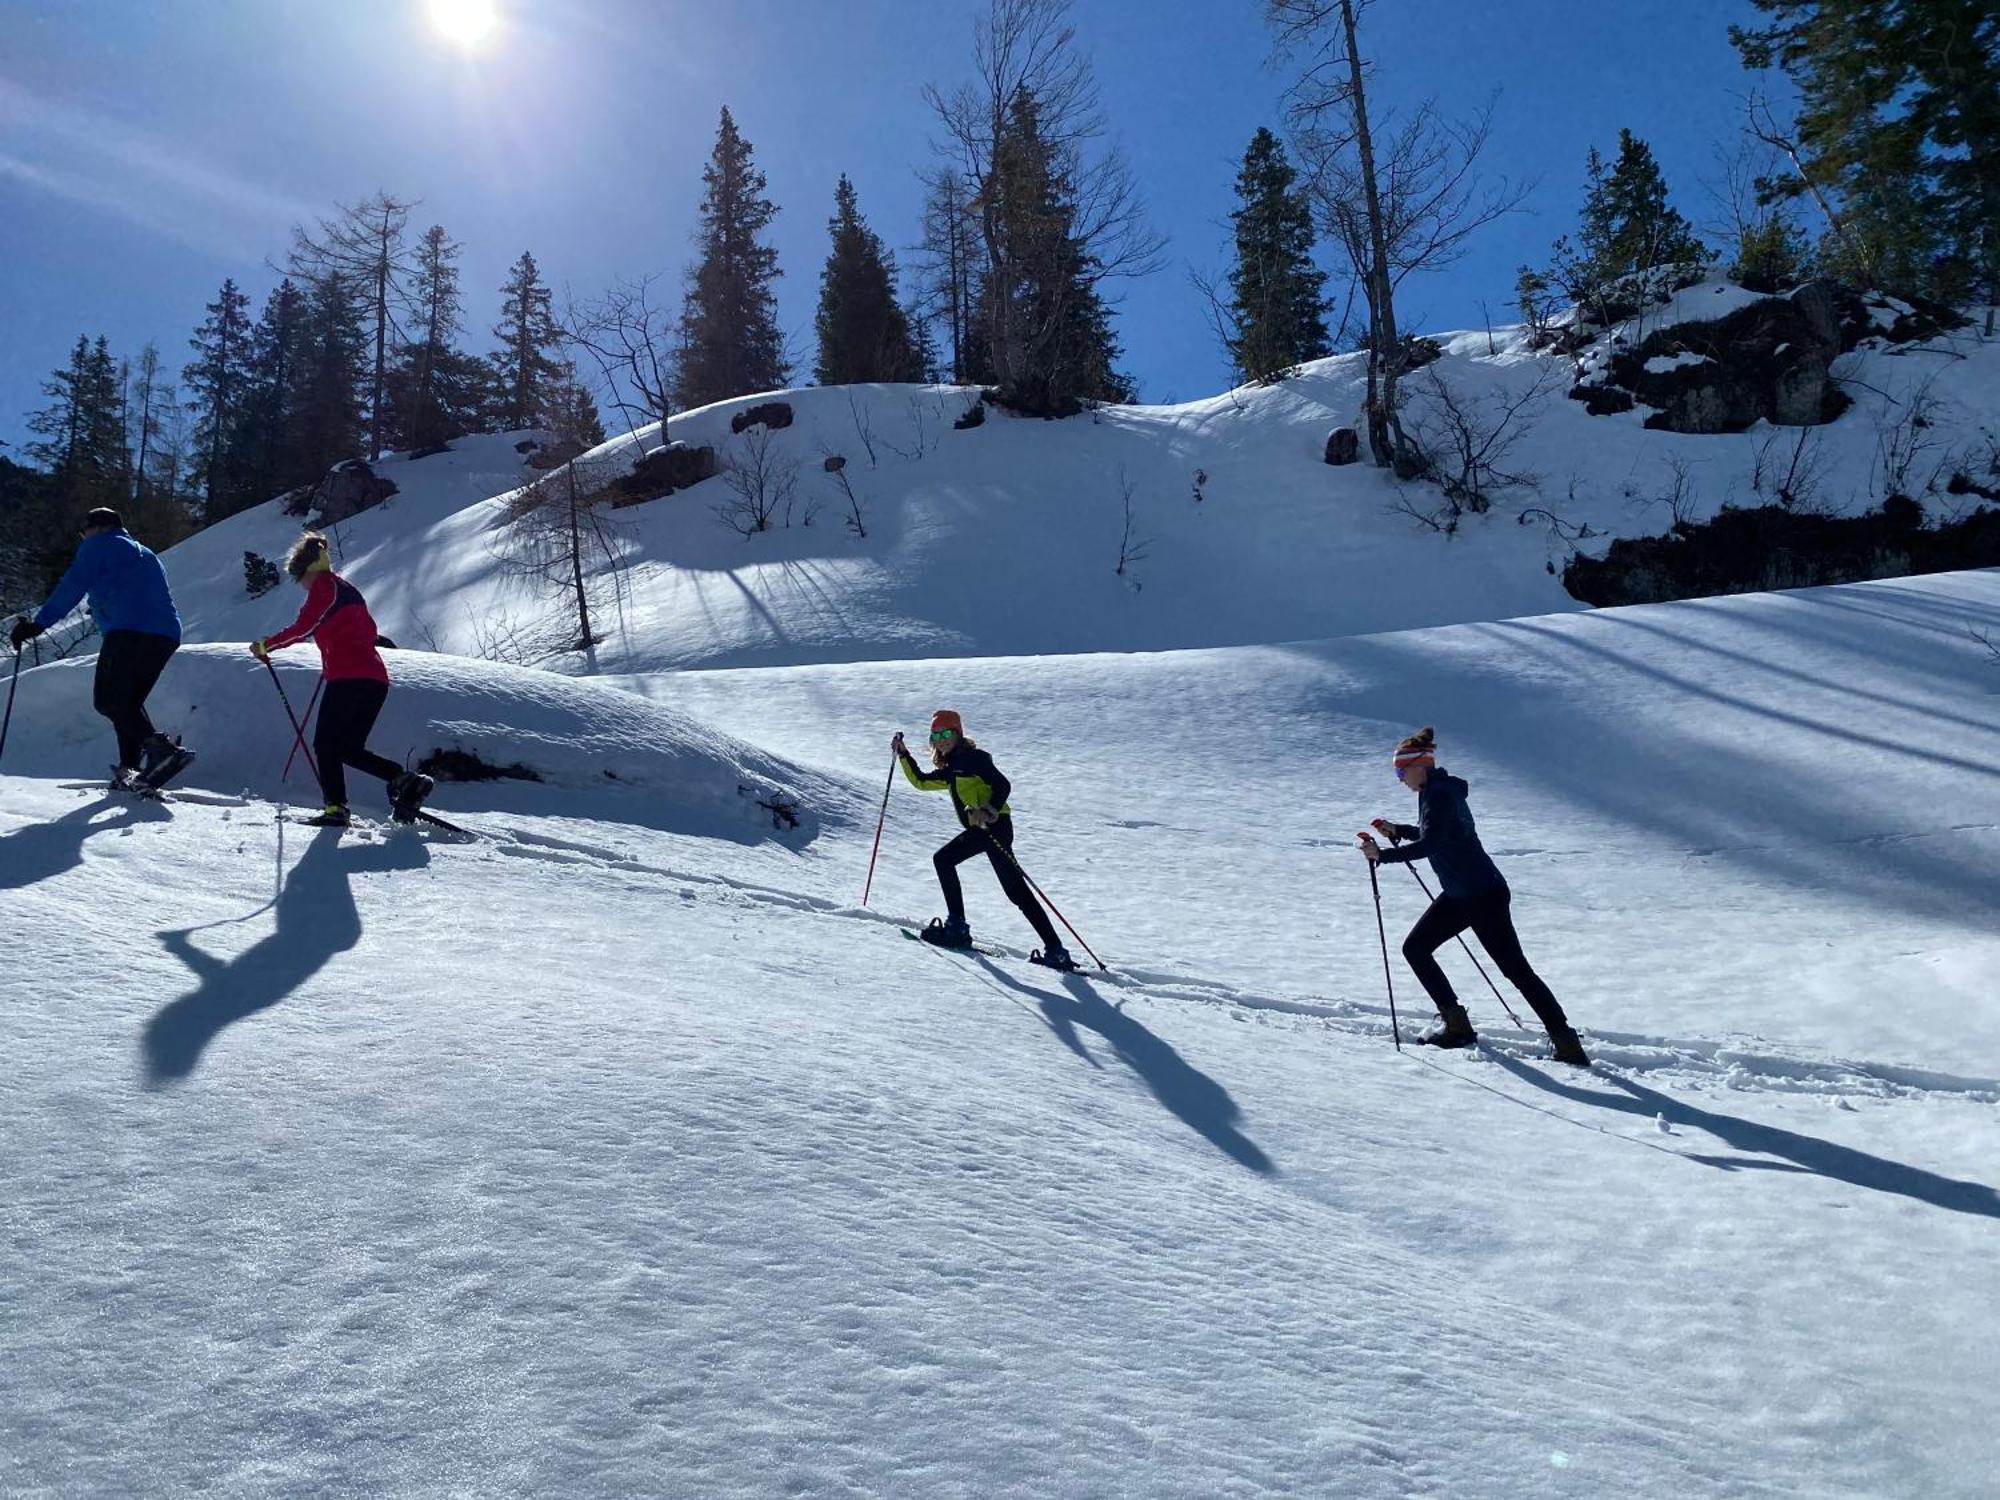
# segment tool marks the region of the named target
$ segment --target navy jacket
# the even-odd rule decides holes
[[[182,628],[161,563],[155,554],[122,530],[91,535],[83,540],[71,565],[34,620],[45,629],[61,621],[86,594],[100,633],[123,630],[145,633],[180,642]]]
[[[1418,859],[1429,859],[1443,895],[1468,900],[1509,891],[1505,880],[1481,845],[1467,802],[1468,783],[1434,767],[1419,794],[1419,826],[1396,825],[1396,832],[1406,842],[1381,852],[1383,863],[1405,863]]]

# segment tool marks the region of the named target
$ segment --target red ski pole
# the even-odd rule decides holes
[[[1055,904],[1027,873],[1009,848],[992,835],[988,828],[986,832],[990,844],[1005,854],[1012,865],[1035,894],[1054,914],[1101,970],[1108,971],[1108,967],[1088,944]]]
[[[324,677],[315,686],[302,722],[306,727],[311,724],[317,701],[324,683]],[[290,771],[299,751],[303,746],[303,737],[302,732],[295,741],[291,751],[288,756],[282,780],[288,781]]]
[[[295,751],[304,753],[310,770],[317,782],[319,774],[310,750],[305,743],[302,727],[293,711],[287,693],[267,656],[263,662],[277,691],[295,734]]]

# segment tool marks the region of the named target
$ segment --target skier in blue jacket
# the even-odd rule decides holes
[[[94,708],[111,722],[117,735],[118,757],[111,784],[117,790],[156,789],[193,759],[192,753],[156,731],[144,705],[181,639],[181,624],[163,568],[155,554],[128,534],[117,511],[102,507],[89,512],[81,543],[72,564],[35,616],[21,618],[12,627],[11,642],[18,654],[25,644],[65,617],[86,595],[101,635],[94,687]]]
[[[1398,844],[1384,851],[1366,834],[1361,835],[1362,851],[1369,860],[1396,864],[1427,858],[1439,882],[1439,893],[1405,939],[1402,952],[1440,1012],[1444,1026],[1421,1039],[1427,1044],[1448,1048],[1469,1046],[1478,1038],[1434,952],[1469,927],[1509,981],[1520,990],[1548,1031],[1557,1061],[1588,1067],[1588,1057],[1557,999],[1525,958],[1511,918],[1511,890],[1480,842],[1467,801],[1468,784],[1435,764],[1435,731],[1427,727],[1399,743],[1394,760],[1396,776],[1419,797],[1419,825],[1410,826],[1377,819],[1373,826]]]

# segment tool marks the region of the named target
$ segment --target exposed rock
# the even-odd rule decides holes
[[[586,451],[585,446],[579,441],[572,439],[560,439],[546,444],[529,443],[522,451],[527,451],[527,463],[529,467],[539,471],[548,471],[561,467]]]
[[[1341,427],[1333,430],[1325,442],[1324,461],[1327,465],[1344,466],[1357,462],[1359,454],[1359,441],[1357,432],[1352,427]]]
[[[838,473],[845,469],[847,459],[841,455],[827,455],[823,462],[823,471],[829,473]]]
[[[326,476],[314,485],[300,487],[283,497],[283,508],[287,514],[298,515],[315,512],[310,525],[315,529],[322,529],[339,523],[378,505],[398,492],[395,482],[376,476],[365,460],[353,458],[336,465]]]
[[[1589,415],[1596,416],[1615,414],[1631,411],[1636,403],[1630,392],[1610,387],[1578,384],[1569,394],[1571,399],[1582,401]]]
[[[627,474],[621,476],[610,485],[615,509],[663,497],[714,476],[719,471],[715,449],[710,446],[694,447],[684,442],[675,442],[640,459]]]
[[[759,404],[737,413],[731,420],[731,434],[740,434],[752,426],[763,425],[772,430],[780,430],[791,426],[794,420],[792,407],[787,402],[776,401]]]

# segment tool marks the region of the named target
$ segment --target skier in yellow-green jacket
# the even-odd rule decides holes
[[[948,917],[933,920],[921,934],[924,940],[941,947],[964,949],[972,943],[957,866],[984,853],[990,859],[1002,889],[1033,926],[1043,945],[1031,961],[1065,971],[1075,966],[1013,856],[1013,824],[1007,800],[1012,786],[987,753],[966,736],[960,714],[942,709],[933,716],[929,738],[933,770],[925,772],[910,753],[900,732],[891,741],[906,779],[920,791],[948,791],[963,832],[935,853],[934,866],[947,903]]]

